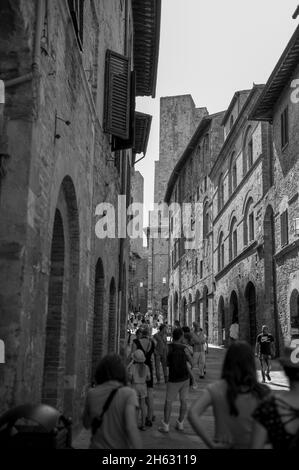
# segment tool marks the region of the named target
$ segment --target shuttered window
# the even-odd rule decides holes
[[[129,138],[125,139],[114,136],[112,136],[112,142],[111,147],[112,151],[130,149],[134,147],[136,135],[136,115],[135,111],[136,105],[136,74],[134,70],[130,75],[130,98],[129,96],[130,103],[129,126]]]
[[[84,11],[84,0],[68,0],[68,3],[76,35],[79,47],[82,52],[83,46],[83,29],[84,23],[83,19]]]
[[[105,82],[104,118],[103,126],[105,132],[121,139],[128,140],[130,136],[130,67],[128,58],[110,50],[107,50],[106,57]]]
[[[288,211],[286,210],[281,214],[280,218],[281,226],[281,246],[284,246],[288,244]]]

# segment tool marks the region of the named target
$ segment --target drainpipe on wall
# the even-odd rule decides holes
[[[44,8],[45,0],[37,0],[36,21],[35,43],[34,48],[34,53],[32,65],[32,72],[23,75],[9,80],[5,81],[5,88],[7,88],[21,84],[33,80],[34,76],[38,76],[40,68],[40,40],[42,32],[43,24],[43,20]]]

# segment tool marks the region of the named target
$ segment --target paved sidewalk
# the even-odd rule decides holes
[[[173,403],[172,415],[169,434],[161,434],[158,430],[163,414],[165,394],[165,384],[155,385],[154,392],[154,402],[156,419],[152,428],[147,428],[147,431],[141,432],[144,449],[205,449],[206,447],[199,437],[195,434],[188,421],[185,421],[185,429],[184,433],[174,430],[175,422],[179,412],[179,401]],[[189,404],[195,401],[208,384],[209,384],[220,378],[222,363],[225,351],[221,348],[210,346],[207,358],[207,373],[205,379],[199,379],[199,389],[190,391],[189,396]],[[272,381],[269,384],[270,388],[276,392],[283,393],[288,389],[287,381],[278,363],[273,361],[271,377]],[[80,434],[74,439],[73,446],[79,449],[84,449],[88,448],[90,436],[89,431],[82,430]],[[202,419],[209,434],[213,436],[214,430],[213,413],[211,408],[203,415]],[[259,370],[259,361],[257,361],[257,366]],[[261,376],[259,371],[259,378]]]

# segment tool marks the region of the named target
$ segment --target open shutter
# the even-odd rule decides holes
[[[135,136],[135,119],[136,97],[136,74],[133,70],[131,73],[130,96],[130,112],[129,133],[129,137],[127,140],[123,139],[113,136],[112,141],[112,145],[111,150],[114,151],[129,149],[134,148]]]
[[[126,140],[129,139],[130,131],[130,73],[129,60],[128,58],[110,50],[107,50],[106,57],[105,82],[104,120],[103,124],[104,132],[112,134],[115,137]]]

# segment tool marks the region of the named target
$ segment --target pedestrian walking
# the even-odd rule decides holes
[[[299,348],[293,347],[286,347],[280,361],[285,373],[289,380],[290,384],[290,390],[281,396],[272,395],[258,406],[253,415],[255,422],[252,435],[252,449],[263,449],[267,442],[270,442],[274,450],[299,450]]]
[[[137,349],[142,351],[145,356],[145,364],[149,367],[150,373],[150,379],[146,381],[147,387],[147,396],[146,400],[147,408],[147,416],[145,422],[146,426],[152,426],[153,418],[154,405],[153,392],[153,357],[155,346],[153,340],[149,338],[149,332],[147,328],[141,330],[141,338],[133,341],[132,350],[133,354]]]
[[[229,330],[229,334],[230,344],[231,344],[234,342],[239,340],[239,325],[237,316],[233,315],[232,323]]]
[[[154,353],[155,363],[156,375],[157,383],[159,384],[161,380],[160,367],[160,363],[163,371],[164,378],[164,382],[167,383],[168,378],[167,363],[167,350],[168,352],[167,343],[167,329],[165,324],[161,324],[159,328],[159,332],[154,335],[153,338],[155,345],[155,349]]]
[[[199,376],[203,379],[206,373],[206,354],[205,347],[206,339],[203,330],[197,322],[193,322],[193,330],[192,334],[193,348],[194,353],[193,358],[193,366],[198,367],[199,371]]]
[[[140,350],[136,350],[133,354],[133,361],[129,364],[128,368],[128,372],[129,382],[135,390],[139,401],[139,405],[141,413],[141,424],[139,429],[146,430],[145,424],[146,416],[146,409],[147,387],[146,382],[150,380],[150,372],[149,368],[145,363],[145,357],[144,353]]]
[[[210,448],[216,449],[225,448],[240,449],[250,448],[252,431],[254,422],[252,414],[258,405],[270,392],[267,386],[257,382],[255,359],[254,354],[250,346],[245,342],[237,341],[232,344],[227,351],[223,366],[221,379],[208,386],[199,399],[194,403],[189,412],[188,418],[195,431],[206,444]],[[215,422],[215,434],[214,441],[210,438],[202,421],[200,416],[212,405]]]
[[[196,380],[194,372],[193,373],[194,361],[193,342],[191,332],[189,327],[185,326],[182,329],[184,335],[183,342],[188,350],[189,353],[192,360],[192,361],[191,365],[188,361],[187,365],[189,374],[190,382],[189,380],[190,388],[194,389],[195,391],[198,387],[196,383]]]
[[[140,436],[137,425],[137,412],[139,404],[135,390],[127,386],[127,374],[125,366],[119,355],[106,355],[100,362],[96,369],[95,378],[96,382],[96,386],[87,392],[83,417],[83,424],[86,429],[92,429],[91,439],[89,448],[94,449],[138,449],[142,447]]]
[[[262,377],[264,383],[266,378],[271,382],[270,370],[271,372],[271,359],[274,354],[274,337],[270,334],[267,326],[263,324],[262,329],[262,333],[257,336],[256,343],[256,353],[260,360]]]
[[[173,341],[169,346],[169,350],[167,358],[169,370],[169,374],[168,379],[164,409],[164,420],[162,420],[161,425],[158,429],[163,433],[169,433],[169,424],[172,408],[172,404],[179,393],[180,398],[180,408],[179,417],[176,423],[176,429],[180,431],[184,431],[184,421],[187,411],[187,401],[189,386],[189,373],[187,363],[192,364],[192,359],[188,350],[183,342],[184,335],[182,329],[176,328],[173,332]]]

